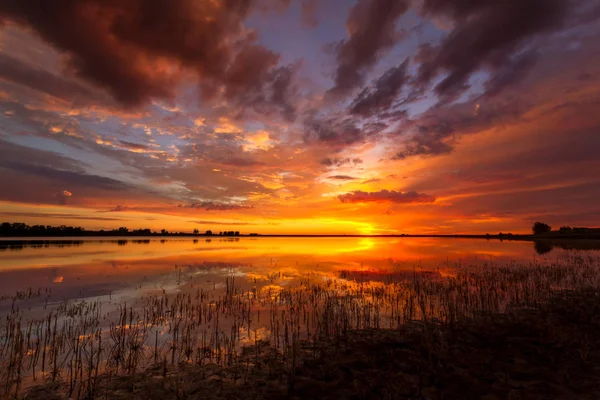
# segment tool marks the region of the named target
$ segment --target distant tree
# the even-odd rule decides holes
[[[222,236],[223,234],[223,233],[221,230],[219,233],[219,236]]]
[[[12,228],[11,224],[7,222],[3,222],[0,226],[0,232],[5,233],[10,233],[12,229]]]
[[[165,235],[169,232],[165,229],[161,229],[161,234],[163,235]]]
[[[546,233],[551,231],[551,226],[545,223],[539,222],[535,222],[532,227],[533,234],[536,235]]]
[[[234,236],[239,236],[240,232],[239,234],[239,231],[235,231],[234,234]]]
[[[572,232],[572,228],[569,226],[562,226],[561,228],[560,226],[559,232],[562,233],[568,233]]]
[[[199,234],[199,230],[198,229],[194,229],[193,232],[194,235],[198,235]]]
[[[205,233],[206,236],[212,236],[212,234],[213,234],[211,230],[207,230]]]
[[[120,227],[118,230],[119,233],[123,234],[123,233],[125,234],[129,232],[128,228],[124,227]]]

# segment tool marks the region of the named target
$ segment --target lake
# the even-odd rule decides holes
[[[272,273],[282,273],[286,276],[279,284],[289,285],[309,272],[325,277],[338,278],[342,272],[354,274],[378,271],[393,271],[434,270],[443,274],[451,274],[458,266],[517,263],[521,264],[544,260],[557,260],[573,254],[597,254],[598,251],[574,251],[557,248],[541,250],[532,242],[442,238],[288,238],[284,237],[256,238],[125,238],[60,238],[9,240],[0,240],[0,297],[12,296],[16,293],[39,288],[48,289],[49,293],[29,302],[28,307],[34,308],[42,302],[105,297],[127,301],[156,290],[177,291],[189,280],[201,276],[206,286],[222,284],[227,276],[234,274],[239,281],[251,286],[265,280]],[[7,305],[0,303],[0,310]]]
[[[560,258],[574,252],[557,249],[540,256],[531,242],[506,241],[471,239],[418,238],[280,238],[164,238],[114,238],[32,239],[0,241],[0,296],[10,296],[29,289],[51,288],[50,300],[86,298],[108,295],[117,298],[127,299],[160,288],[170,291],[175,290],[190,275],[202,275],[206,282],[220,282],[233,273],[241,279],[255,279],[276,272],[284,272],[288,283],[310,271],[324,276],[337,277],[341,271],[362,272],[373,270],[391,270],[434,269],[450,273],[459,264],[527,263],[541,258],[548,259]]]
[[[504,312],[511,307],[546,299],[553,290],[600,286],[600,253],[595,242],[553,243],[445,238],[415,238],[319,237],[153,238],[87,238],[0,240],[0,369],[7,371],[0,392],[9,393],[43,379],[69,381],[69,387],[90,387],[102,371],[132,373],[160,361],[176,365],[181,362],[231,364],[243,347],[266,340],[285,355],[301,340],[336,337],[349,329],[396,328],[414,320],[434,320],[449,324],[481,312]]]

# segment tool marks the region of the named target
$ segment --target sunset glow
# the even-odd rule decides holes
[[[87,229],[148,228],[154,231],[236,230],[246,234],[395,234],[528,232],[533,221],[541,220],[555,226],[600,226],[600,58],[598,9],[595,1],[525,0],[487,2],[383,0],[304,0],[174,1],[70,2],[55,7],[48,2],[7,1],[0,3],[0,217],[4,221],[32,224],[81,226]]]

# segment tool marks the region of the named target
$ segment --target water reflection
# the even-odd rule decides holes
[[[384,326],[394,328],[414,319],[441,318],[452,321],[482,310],[501,312],[512,303],[525,300],[523,295],[542,298],[554,289],[587,286],[600,287],[597,252],[593,243],[531,242],[425,238],[214,238],[209,241],[193,239],[134,239],[117,238],[110,240],[41,240],[7,243],[0,259],[0,314],[7,323],[0,327],[18,336],[23,324],[32,324],[37,340],[31,349],[29,340],[19,354],[37,355],[49,338],[51,314],[60,329],[60,338],[71,344],[73,337],[81,338],[91,351],[110,338],[117,338],[116,343],[134,343],[121,351],[139,351],[141,345],[153,347],[154,356],[144,360],[149,363],[166,356],[166,349],[171,349],[170,362],[195,361],[225,362],[219,357],[235,352],[237,344],[254,343],[259,337],[272,339],[278,349],[289,345],[289,331],[309,340],[317,335],[329,337],[345,329],[361,329]],[[58,341],[53,354],[54,359],[66,359],[70,353]],[[135,364],[127,367],[135,370],[141,366]],[[21,380],[21,371],[12,374]]]
[[[534,248],[536,252],[540,255],[543,255],[551,252],[554,248],[554,247],[551,243],[544,241],[535,241],[534,244]]]
[[[459,265],[516,262],[529,262],[535,257],[558,257],[571,251],[597,249],[600,242],[579,242],[575,243],[496,241],[465,239],[411,238],[212,238],[208,240],[187,239],[142,239],[112,238],[108,239],[0,241],[0,297],[30,288],[50,288],[52,300],[58,300],[110,295],[135,297],[154,290],[177,290],[180,284],[168,277],[176,270],[188,275],[204,274],[208,280],[219,281],[233,271],[251,282],[266,278],[275,271],[282,272],[290,277],[298,277],[309,272],[335,277],[342,272],[372,280],[394,279],[403,274],[414,275],[416,271],[433,271],[441,275],[452,274],[452,269]]]
[[[533,242],[535,251],[541,255],[549,253],[555,249],[570,250],[588,251],[595,250],[600,250],[600,241],[596,240],[539,240]]]
[[[453,268],[467,264],[497,264],[513,262],[528,262],[537,257],[556,258],[573,251],[594,250],[600,247],[599,241],[558,242],[546,241],[530,242],[427,238],[258,238],[164,239],[116,238],[96,240],[87,238],[76,240],[0,240],[0,297],[31,288],[51,288],[51,300],[58,300],[110,295],[136,297],[159,288],[177,290],[179,284],[169,277],[175,270],[188,275],[204,274],[208,280],[217,281],[234,272],[248,280],[266,279],[270,273],[277,271],[292,277],[298,277],[310,272],[337,278],[342,273],[373,280],[394,279],[401,275],[415,276],[416,272],[433,271],[441,276],[452,275]]]

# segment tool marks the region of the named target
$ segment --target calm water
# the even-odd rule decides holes
[[[241,347],[265,339],[285,353],[291,341],[336,336],[341,329],[394,328],[414,319],[445,318],[482,309],[502,311],[506,306],[523,300],[523,294],[542,298],[551,290],[578,287],[600,287],[600,254],[594,241],[556,244],[489,240],[424,238],[204,238],[165,239],[123,238],[99,239],[87,238],[66,240],[0,240],[0,370],[8,371],[0,390],[0,396],[44,379],[55,379],[58,375],[72,382],[93,370],[85,366],[96,365],[95,371],[123,371],[123,360],[128,359],[127,371],[131,373],[168,358],[173,366],[180,362],[205,362],[228,363]],[[72,346],[85,349],[83,353],[72,350]],[[480,279],[473,279],[473,272],[480,273]]]
[[[112,301],[132,299],[159,291],[165,293],[178,291],[192,281],[201,286],[216,288],[224,283],[226,276],[236,276],[245,287],[271,285],[270,274],[280,274],[277,285],[291,285],[309,272],[325,277],[364,275],[371,279],[376,272],[431,271],[442,275],[449,274],[458,266],[468,264],[484,265],[489,264],[528,263],[541,259],[550,260],[585,253],[580,250],[553,249],[537,246],[530,242],[519,242],[473,239],[405,238],[238,238],[130,239],[98,239],[87,238],[70,240],[0,241],[0,297],[11,297],[20,291],[44,289],[44,295],[30,300],[28,306],[33,311],[42,303],[72,299],[107,298]],[[9,302],[0,300],[0,311],[10,306]],[[599,253],[594,250],[586,253]]]

